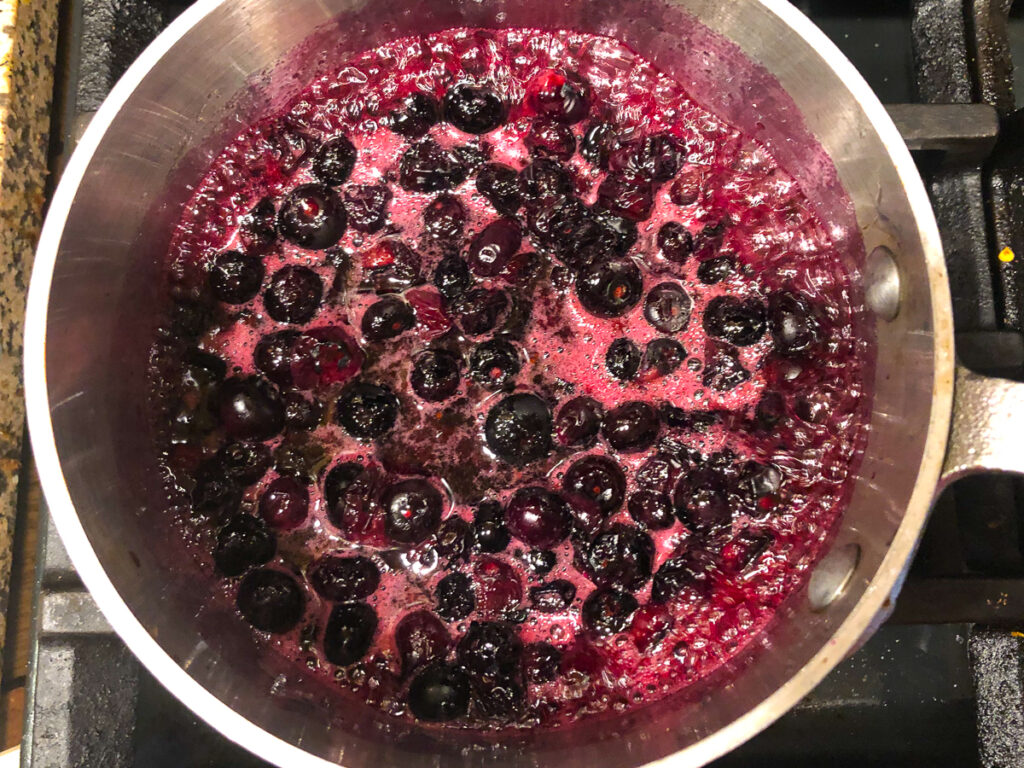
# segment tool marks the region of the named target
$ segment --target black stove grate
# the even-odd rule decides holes
[[[1024,569],[1024,484],[1015,478],[990,476],[960,480],[939,499],[892,618],[859,652],[838,667],[811,695],[765,732],[720,761],[715,766],[834,766],[982,765],[993,768],[1024,765],[1024,634]],[[980,372],[1024,381],[1024,113],[1014,100],[1014,77],[1024,106],[1024,8],[1010,0],[793,0],[842,48],[887,105],[911,148],[927,183],[940,228],[951,280],[958,353],[964,363]],[[25,768],[107,767],[112,768],[246,768],[265,765],[198,722],[137,664],[107,625],[79,581],[52,526],[43,535],[38,612],[22,763]],[[58,173],[82,126],[130,62],[187,4],[178,0],[65,0],[53,129],[53,169]],[[1001,263],[996,254],[1007,245],[1023,258]]]

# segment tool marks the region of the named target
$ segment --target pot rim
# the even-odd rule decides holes
[[[65,169],[53,197],[38,243],[27,303],[24,348],[26,407],[30,438],[46,502],[74,566],[110,624],[147,670],[187,707],[230,740],[278,766],[336,766],[262,729],[210,693],[167,653],[136,618],[107,575],[79,520],[63,475],[52,426],[46,374],[47,313],[51,283],[66,220],[80,184],[110,124],[153,66],[197,23],[229,0],[196,0],[147,47],[117,83],[92,120]],[[648,765],[660,767],[702,765],[730,751],[771,724],[814,688],[837,663],[856,649],[899,586],[930,509],[946,449],[952,407],[954,358],[951,303],[940,238],[927,193],[906,145],[878,97],[837,47],[804,15],[785,0],[756,0],[820,53],[831,68],[842,79],[881,138],[905,190],[921,238],[931,296],[934,356],[931,417],[916,484],[900,525],[871,584],[823,648],[781,687],[739,718],[695,744]]]

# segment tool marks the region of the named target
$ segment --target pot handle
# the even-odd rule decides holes
[[[956,369],[951,431],[939,484],[939,491],[952,482],[966,475],[981,472],[1010,472],[1024,474],[1024,384],[998,378],[985,377],[970,371],[958,363]]]

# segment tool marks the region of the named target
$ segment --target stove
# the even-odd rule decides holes
[[[764,733],[714,764],[718,768],[753,766],[874,766],[943,765],[1024,766],[1024,630],[1024,562],[1024,481],[1001,475],[962,479],[946,491],[936,505],[905,586],[886,625],[809,696]],[[1024,381],[1024,109],[1016,110],[1014,84],[1024,106],[1024,1],[1013,8],[1013,0],[794,0],[850,58],[886,104],[912,150],[929,189],[943,239],[952,288],[957,347],[962,362],[980,372]],[[110,768],[247,768],[266,765],[200,723],[141,668],[106,623],[76,575],[51,524],[42,535],[37,612],[22,758],[23,768],[105,767]],[[52,170],[58,174],[81,130],[121,73],[150,40],[188,4],[176,0],[64,0],[52,132]],[[996,254],[1007,246],[1022,257],[1005,263]]]

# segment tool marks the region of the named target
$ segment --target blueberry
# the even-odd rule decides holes
[[[701,169],[694,165],[688,165],[683,167],[670,188],[670,198],[675,205],[688,207],[699,200],[702,189]]]
[[[746,346],[756,343],[764,334],[766,323],[764,305],[756,299],[741,300],[731,296],[720,296],[711,300],[704,312],[703,326],[705,331],[711,336],[722,339],[736,346]]]
[[[261,568],[249,572],[243,579],[238,588],[236,603],[241,615],[256,629],[276,634],[281,634],[293,628],[300,620],[304,610],[305,600],[301,589],[295,579],[283,572],[266,568]]]
[[[473,518],[473,536],[476,550],[487,553],[498,553],[504,551],[510,542],[510,535],[506,525],[504,511],[499,503],[494,501],[484,501],[475,510]]]
[[[218,532],[217,541],[213,554],[214,564],[218,572],[225,576],[231,577],[241,575],[250,567],[267,563],[276,553],[276,543],[273,535],[262,520],[247,514],[238,514],[230,519]]]
[[[567,160],[571,158],[575,152],[576,142],[572,129],[563,123],[547,120],[535,120],[524,140],[525,145],[532,154],[539,157],[546,157]]]
[[[502,273],[518,250],[522,240],[522,232],[517,222],[509,218],[502,218],[492,222],[473,238],[467,254],[468,265],[474,274],[484,277],[494,277]]]
[[[487,163],[479,169],[476,180],[476,188],[491,204],[499,214],[506,216],[515,215],[522,203],[519,174],[512,168],[506,165],[498,163]]]
[[[410,377],[410,383],[413,390],[420,398],[430,402],[440,402],[452,396],[457,392],[461,378],[460,373],[460,361],[454,354],[441,350],[428,350],[415,357]]]
[[[655,604],[663,603],[678,595],[686,589],[690,589],[702,594],[706,592],[715,569],[715,565],[710,555],[705,550],[690,549],[685,554],[669,559],[659,568],[652,581],[651,602]]]
[[[268,288],[264,293],[264,305],[271,318],[278,322],[298,324],[307,322],[313,318],[319,309],[323,293],[323,284],[317,273],[307,267],[291,265],[280,269],[272,277]]]
[[[623,147],[612,155],[611,162],[613,169],[631,175],[642,178],[650,182],[661,183],[672,179],[678,172],[682,161],[683,149],[678,140],[666,134],[655,134]]]
[[[277,214],[273,201],[269,198],[264,198],[250,211],[239,218],[238,227],[239,239],[241,244],[246,252],[258,255],[263,255],[269,252],[277,242],[278,235],[276,218]]]
[[[385,511],[385,529],[387,534],[393,541],[405,544],[417,544],[429,538],[438,528],[444,508],[444,501],[442,495],[432,484],[422,479],[410,479],[398,482],[390,486],[384,494],[381,503]]]
[[[609,636],[625,630],[633,614],[638,608],[637,600],[630,594],[609,588],[594,590],[584,601],[581,611],[581,617],[585,627],[600,636]]]
[[[649,457],[638,469],[636,475],[636,484],[642,490],[670,494],[684,467],[689,463],[685,457],[666,452],[658,452]]]
[[[590,455],[575,461],[567,470],[563,479],[563,487],[566,492],[587,498],[596,503],[603,514],[608,515],[620,508],[625,500],[626,482],[625,474],[619,464],[609,457],[600,455]]]
[[[510,678],[503,678],[494,683],[477,684],[473,690],[475,711],[484,718],[503,720],[507,721],[517,719],[522,713],[525,695],[521,685],[516,681]]]
[[[369,307],[364,314],[361,323],[361,329],[365,338],[372,342],[383,341],[397,337],[414,326],[416,319],[412,307],[406,302],[394,296],[384,296]]]
[[[266,380],[256,376],[228,378],[220,386],[217,393],[219,420],[226,434],[232,438],[244,440],[267,440],[279,434],[284,426],[284,408],[277,390]]]
[[[465,333],[472,336],[482,335],[493,330],[502,314],[508,309],[509,301],[505,293],[497,289],[477,288],[468,291],[464,294],[454,303],[453,308]]]
[[[466,217],[465,208],[458,198],[448,193],[440,194],[426,206],[423,212],[424,227],[427,234],[434,239],[442,243],[455,244],[462,238]]]
[[[495,338],[478,344],[472,351],[469,364],[469,375],[486,389],[498,390],[511,384],[522,367],[518,350],[508,341],[502,338]]]
[[[261,442],[235,441],[226,444],[219,449],[216,456],[216,461],[226,477],[245,486],[255,483],[261,479],[271,465],[271,456],[270,449]]]
[[[190,497],[193,514],[217,518],[222,518],[237,511],[242,497],[242,490],[236,481],[226,476],[217,463],[200,465]]]
[[[614,174],[608,174],[598,187],[598,201],[602,207],[636,222],[649,218],[654,204],[654,189],[650,183],[637,177]]]
[[[402,665],[403,675],[407,676],[422,667],[435,661],[443,660],[451,646],[451,640],[448,630],[437,616],[426,610],[419,610],[408,614],[401,619],[394,630],[394,640]]]
[[[639,524],[651,530],[661,530],[672,526],[675,521],[673,505],[668,495],[657,491],[639,490],[630,496],[626,505],[631,517]]]
[[[305,521],[308,514],[309,502],[308,489],[298,480],[291,477],[278,477],[269,485],[260,498],[259,507],[260,515],[271,527],[281,530],[290,530],[301,526]]]
[[[313,158],[310,167],[311,175],[323,184],[330,186],[337,186],[343,184],[349,177],[355,165],[357,154],[355,147],[347,137],[342,135],[329,140],[320,146]]]
[[[382,185],[354,184],[344,189],[344,201],[349,226],[356,231],[367,233],[377,232],[384,227],[387,221],[388,207],[392,194],[386,186]]]
[[[750,379],[751,373],[743,367],[738,358],[738,351],[733,347],[708,343],[705,348],[706,361],[702,377],[703,385],[717,391],[728,391]]]
[[[461,670],[438,663],[429,666],[416,676],[410,685],[408,695],[408,704],[410,712],[419,720],[427,722],[447,722],[464,716],[468,711],[470,696],[470,685],[468,677]]]
[[[354,462],[345,462],[336,465],[328,473],[324,482],[324,494],[326,498],[328,519],[350,539],[358,541],[375,532],[376,527],[382,515],[379,503],[381,481],[377,472]]]
[[[648,344],[644,356],[644,370],[652,375],[657,376],[665,376],[675,371],[681,366],[686,354],[684,347],[677,341],[673,339],[660,337],[652,340]]]
[[[535,395],[526,393],[517,393],[504,398],[489,411],[485,425],[485,439],[489,448],[498,458],[513,464],[522,465],[544,458],[551,452],[552,415],[549,408],[545,402]]]
[[[556,438],[560,444],[569,447],[588,447],[595,442],[600,430],[603,416],[603,408],[595,399],[587,397],[577,397],[564,404],[559,410],[554,422],[554,430]]]
[[[474,621],[456,646],[456,659],[475,682],[490,683],[509,679],[515,675],[519,667],[522,650],[522,643],[514,629],[507,624],[499,622],[482,622]]]
[[[602,169],[607,169],[611,155],[619,146],[619,141],[612,124],[602,122],[597,122],[588,126],[584,132],[580,146],[580,152],[588,162]]]
[[[575,287],[578,298],[585,309],[598,317],[608,318],[621,316],[638,303],[642,295],[643,281],[639,267],[632,260],[621,258],[613,258],[595,262],[582,270],[577,279]]]
[[[673,500],[677,515],[682,523],[692,530],[701,533],[716,531],[731,524],[733,512],[722,476],[710,469],[694,469],[679,480],[674,491]]]
[[[347,387],[338,399],[336,407],[335,418],[348,434],[360,439],[371,439],[383,436],[393,428],[397,419],[399,407],[398,400],[390,390],[383,386],[357,381]]]
[[[820,325],[810,304],[804,297],[789,291],[779,291],[768,296],[768,325],[776,350],[784,356],[792,356],[806,353],[818,344],[820,333]]]
[[[390,126],[393,131],[409,138],[419,138],[426,135],[432,125],[438,122],[440,115],[440,106],[435,98],[423,93],[415,93],[403,99],[400,108],[390,112]]]
[[[629,381],[635,378],[639,371],[642,355],[638,346],[628,338],[623,337],[615,340],[609,345],[605,355],[605,364],[611,376],[621,381]]]
[[[692,311],[692,299],[680,285],[670,282],[663,282],[652,288],[645,299],[644,306],[644,317],[655,328],[664,333],[677,333],[685,329],[689,322]]]
[[[544,613],[556,613],[566,610],[572,604],[576,594],[576,587],[570,582],[563,579],[557,579],[529,589],[529,595],[533,608]]]
[[[545,158],[536,158],[524,168],[519,174],[521,194],[527,203],[534,205],[542,201],[554,198],[564,198],[572,195],[574,191],[573,179],[569,171],[554,160]]]
[[[455,621],[467,617],[475,608],[475,598],[469,577],[465,573],[456,572],[446,575],[437,585],[435,595],[437,602],[437,612],[448,621]]]
[[[436,534],[434,548],[438,555],[450,563],[466,558],[473,533],[469,524],[460,517],[452,516],[443,521]]]
[[[319,426],[323,411],[323,404],[318,400],[296,391],[287,392],[282,395],[285,411],[285,422],[287,429],[295,431],[310,431]]]
[[[300,481],[304,485],[312,484],[315,480],[328,458],[322,444],[318,441],[307,436],[290,436],[281,442],[274,451],[274,467],[278,474]]]
[[[264,277],[264,268],[262,260],[257,256],[244,254],[237,251],[226,251],[216,255],[209,266],[208,280],[211,291],[218,300],[228,304],[243,304],[255,297],[258,293]]]
[[[522,599],[522,586],[519,576],[511,565],[500,559],[484,555],[476,558],[472,563],[476,597],[476,610],[485,615],[503,615],[507,617],[518,613],[516,609]]]
[[[698,267],[697,272],[698,279],[705,285],[715,285],[725,280],[735,273],[736,269],[735,258],[731,255],[728,254],[714,257],[702,262]]]
[[[563,653],[549,643],[540,642],[527,645],[524,649],[522,656],[522,664],[526,679],[530,682],[539,684],[553,680],[557,677]]]
[[[594,234],[593,248],[602,251],[610,252],[621,256],[626,254],[638,240],[639,234],[637,224],[629,219],[615,214],[599,207],[595,207],[590,210],[592,220],[599,228]]]
[[[549,548],[563,541],[569,534],[571,523],[570,512],[565,502],[559,495],[539,486],[531,486],[517,490],[508,503],[505,512],[506,522],[511,533],[522,542],[532,547]]]
[[[435,270],[433,280],[434,284],[445,299],[452,300],[462,295],[472,285],[472,277],[465,261],[457,255],[449,254],[442,259]]]
[[[624,524],[614,524],[605,532],[600,534],[581,551],[577,551],[578,561],[589,578],[598,586],[607,586],[629,591],[637,591],[650,578],[654,556],[654,547],[651,537],[636,527]]]
[[[277,220],[278,230],[285,239],[303,248],[319,250],[328,248],[336,244],[341,238],[347,226],[347,214],[341,201],[329,188],[316,184],[305,184],[296,188],[286,195],[279,210]]]
[[[401,292],[420,282],[421,257],[398,237],[389,237],[379,241],[361,254],[362,265],[364,269],[364,277],[359,286],[361,290],[371,290],[379,294]]]
[[[629,453],[641,451],[650,447],[657,438],[660,426],[659,416],[655,408],[647,403],[639,401],[630,401],[609,411],[605,416],[602,433],[605,439],[611,447],[620,452]]]
[[[657,235],[657,244],[664,257],[670,261],[682,264],[688,259],[693,250],[693,237],[687,228],[678,222],[670,221],[661,226]]]
[[[467,170],[452,153],[444,150],[434,141],[428,138],[413,145],[406,150],[399,163],[399,183],[404,189],[415,192],[439,192],[452,189],[462,183],[467,175]]]
[[[380,583],[380,571],[371,559],[363,556],[350,556],[326,555],[321,557],[312,564],[308,572],[308,579],[315,592],[324,599],[336,602],[350,602],[366,599],[376,591]]]
[[[464,83],[453,86],[446,93],[443,103],[443,112],[445,120],[464,132],[472,134],[484,134],[496,129],[504,123],[507,117],[507,108],[500,96],[489,89]]]
[[[773,392],[766,392],[758,403],[755,409],[755,423],[758,428],[765,431],[773,429],[782,419],[785,415],[785,401],[779,393]]]
[[[586,117],[590,107],[589,89],[584,81],[578,76],[554,70],[543,70],[533,77],[527,87],[528,101],[531,107],[539,113],[553,120],[568,124],[577,123]]]
[[[280,386],[288,386],[292,385],[291,366],[293,345],[300,335],[297,331],[285,330],[266,335],[259,340],[254,351],[254,362],[256,369],[262,373],[269,379]]]
[[[557,561],[557,556],[553,551],[535,549],[528,552],[523,555],[523,560],[536,576],[543,576],[550,572],[554,567]]]
[[[331,663],[340,666],[348,666],[362,659],[369,650],[377,630],[378,620],[377,615],[373,608],[364,603],[344,603],[335,606],[330,613],[323,635],[323,649],[325,658]]]
[[[291,351],[291,380],[297,388],[308,390],[346,382],[358,373],[364,360],[363,352],[349,333],[342,326],[326,326],[307,331],[299,336],[293,343]]]

